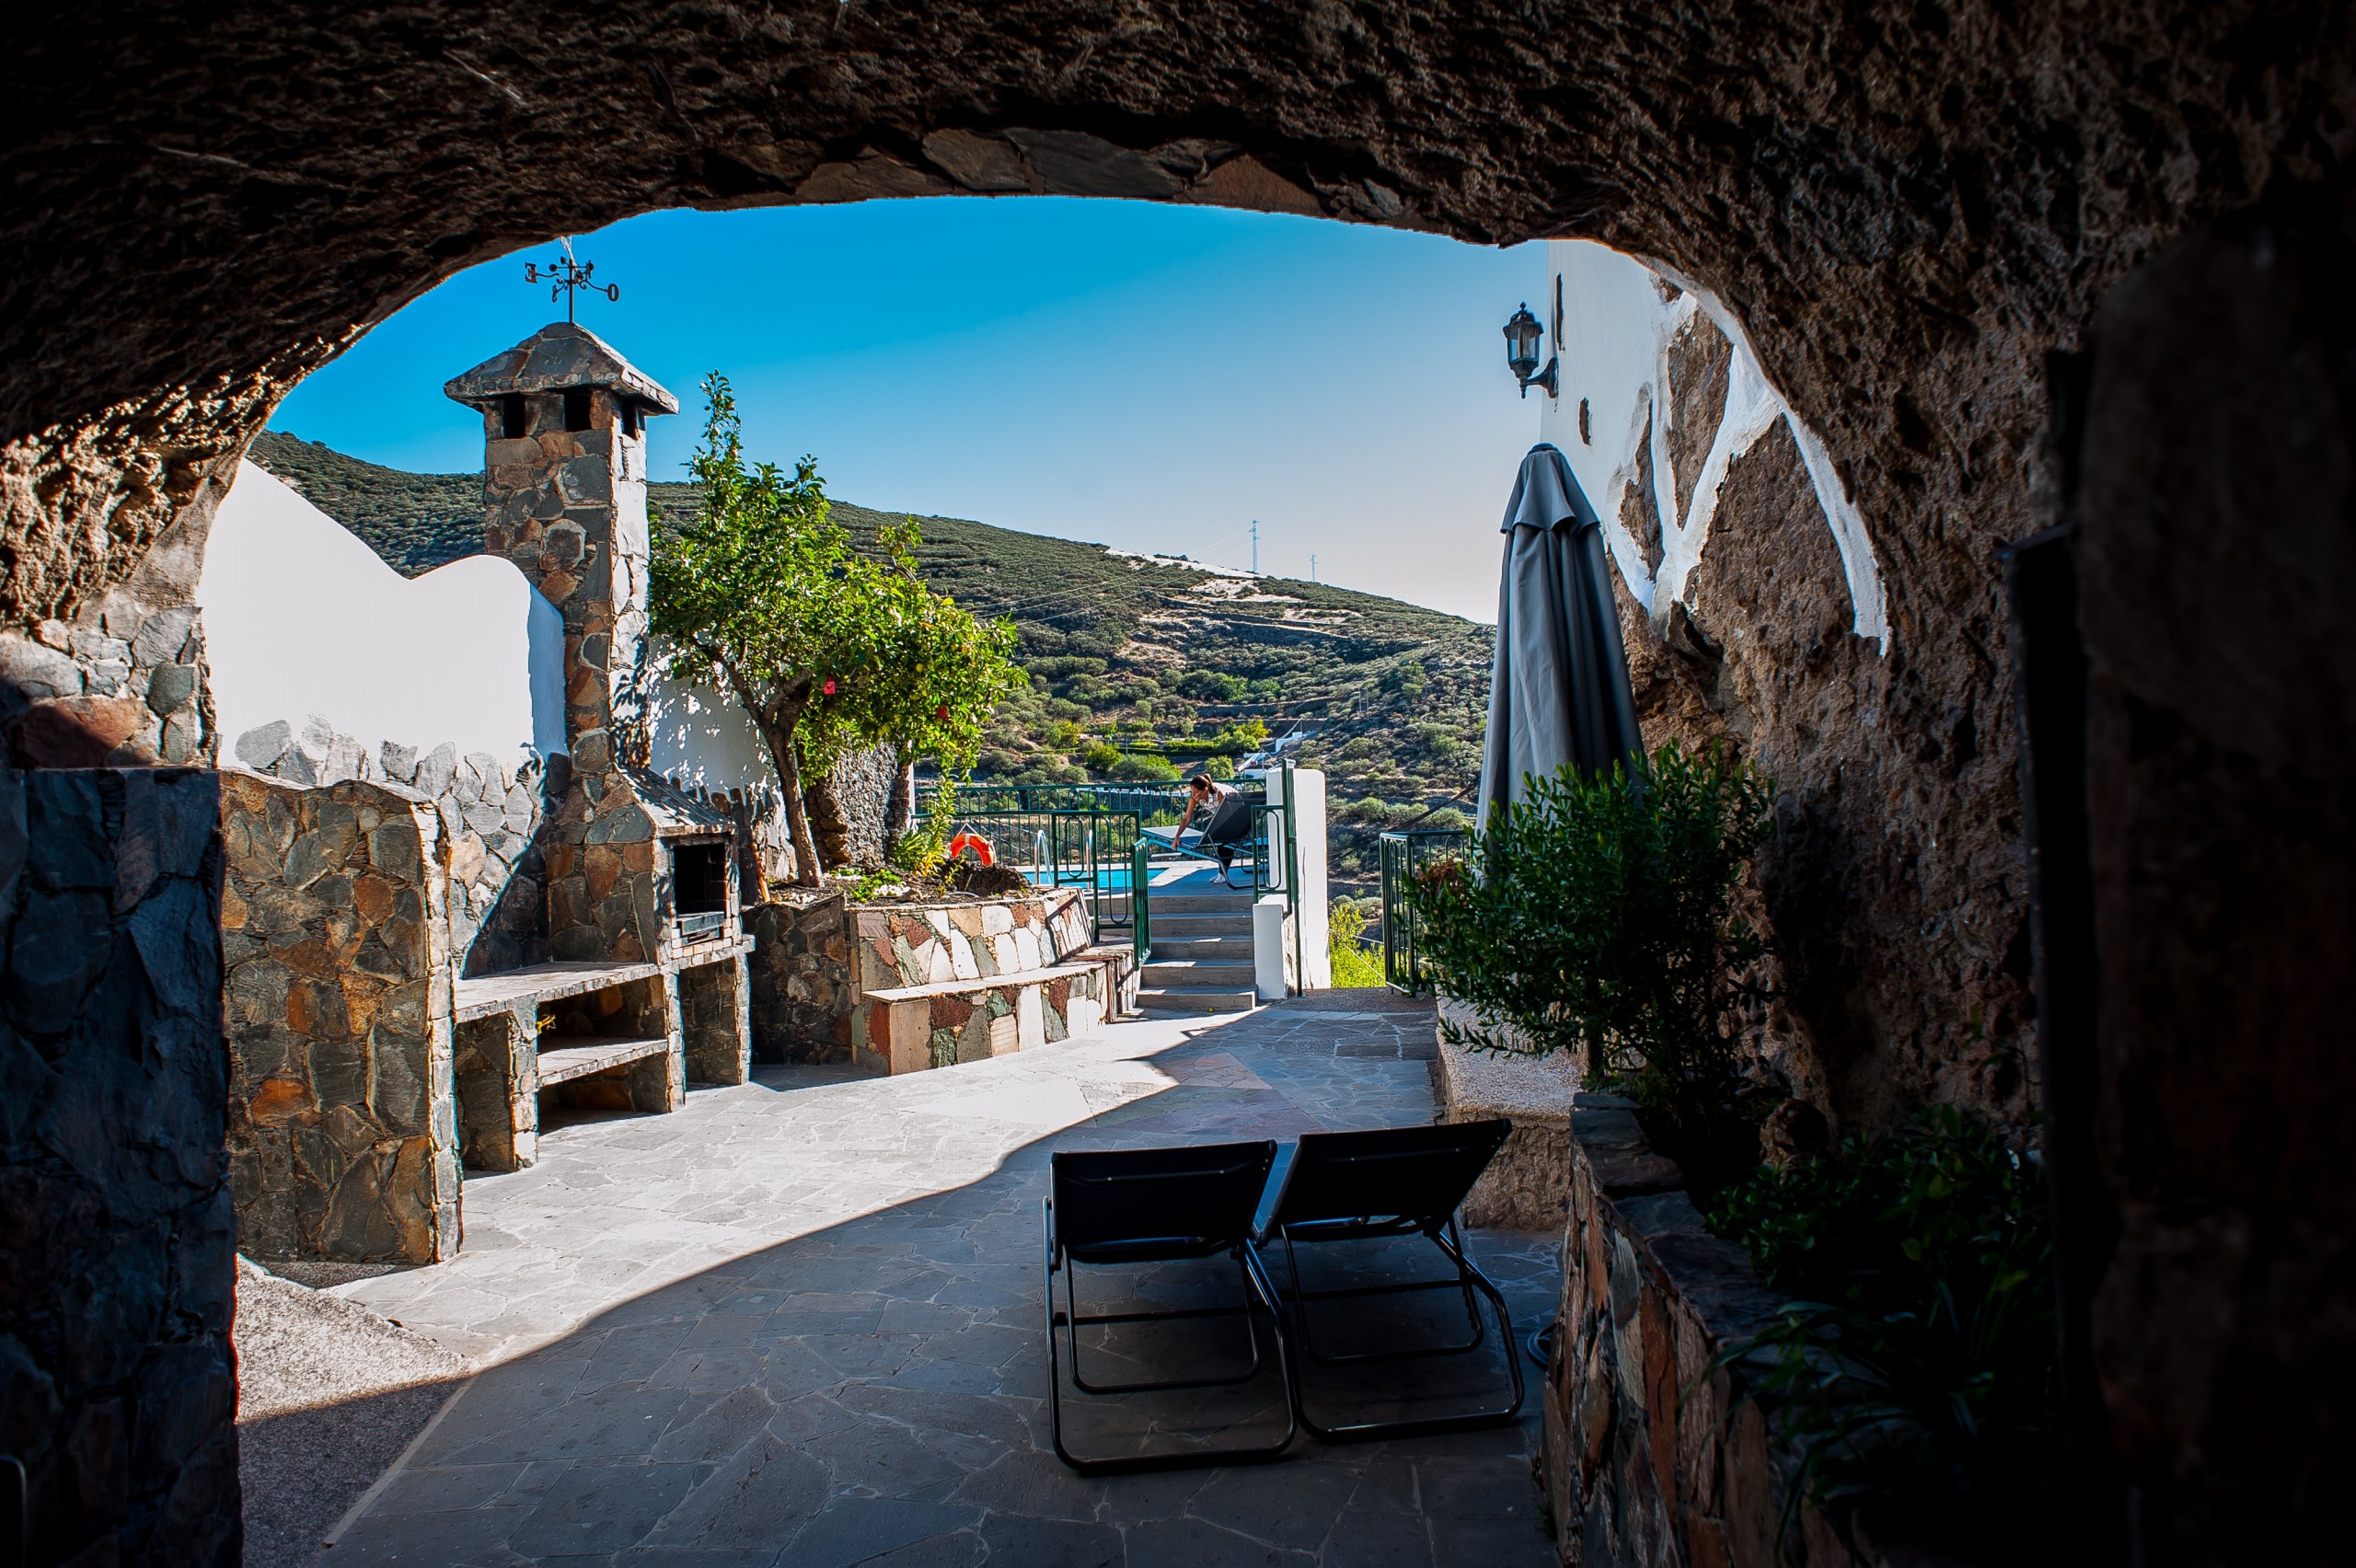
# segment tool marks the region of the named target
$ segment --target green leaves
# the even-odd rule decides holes
[[[1528,800],[1501,809],[1462,858],[1433,863],[1412,891],[1420,943],[1438,969],[1443,989],[1490,1020],[1510,1022],[1533,1052],[1576,1052],[1592,1081],[1615,1084],[1680,1122],[1711,1123],[1723,1114],[1738,1081],[1731,1035],[1740,973],[1762,952],[1761,940],[1733,914],[1733,900],[1750,854],[1767,834],[1773,783],[1714,745],[1695,755],[1670,742],[1655,754],[1647,777],[1583,776],[1574,768],[1528,781]],[[1454,1030],[1451,1042],[1496,1051],[1515,1048],[1494,1032]]]
[[[651,571],[651,622],[674,645],[673,674],[688,679],[718,671],[758,723],[787,790],[789,815],[799,817],[799,767],[824,767],[853,746],[887,743],[898,746],[904,763],[930,755],[953,774],[969,770],[992,707],[1023,679],[1011,660],[1015,633],[1010,621],[983,623],[921,582],[912,552],[919,538],[913,522],[882,529],[875,554],[859,550],[848,531],[834,522],[814,460],[805,456],[790,473],[768,462],[745,466],[740,421],[727,378],[716,373],[704,382],[708,410],[704,439],[688,465],[702,502],[695,517],[654,554]]]
[[[1720,1364],[1747,1361],[1784,1436],[1800,1458],[1802,1482],[1791,1500],[1860,1495],[1973,1536],[2003,1524],[2032,1534],[2056,1502],[2059,1421],[2048,1223],[2040,1172],[1998,1136],[1940,1106],[1895,1138],[1847,1141],[1824,1159],[1759,1172],[1719,1196],[1707,1216],[1713,1230],[1747,1247],[1771,1286],[1796,1297],[1769,1330],[1723,1354]]]

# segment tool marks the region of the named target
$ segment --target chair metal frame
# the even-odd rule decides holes
[[[1527,1395],[1509,1307],[1495,1284],[1468,1256],[1455,1211],[1463,1194],[1459,1191],[1438,1211],[1283,1219],[1286,1198],[1280,1192],[1275,1215],[1253,1249],[1271,1239],[1282,1241],[1291,1289],[1285,1297],[1301,1357],[1290,1363],[1293,1402],[1301,1424],[1323,1441],[1345,1442],[1475,1428],[1509,1423],[1519,1414]],[[1488,1342],[1477,1298],[1484,1297],[1496,1316],[1512,1391],[1512,1401],[1504,1407],[1438,1416],[1326,1424],[1315,1417],[1300,1383],[1301,1358],[1332,1366],[1408,1362],[1470,1355]],[[1471,1337],[1399,1349],[1338,1354],[1321,1349],[1311,1320],[1311,1303],[1395,1296],[1453,1288],[1461,1293]],[[1297,1244],[1392,1239],[1418,1235],[1431,1241],[1453,1268],[1448,1277],[1324,1289],[1307,1288]],[[1347,1158],[1411,1163],[1416,1152],[1404,1149]],[[1324,1139],[1359,1139],[1364,1134],[1311,1134],[1301,1139],[1304,1151]],[[1299,1152],[1285,1188],[1301,1166]],[[1502,1124],[1496,1139],[1500,1144],[1510,1124]],[[1423,1129],[1395,1129],[1408,1135]]]
[[[1282,1457],[1298,1435],[1299,1422],[1282,1304],[1249,1237],[1249,1221],[1233,1241],[1198,1236],[1142,1237],[1087,1245],[1085,1259],[1067,1247],[1057,1227],[1053,1193],[1043,1201],[1045,1244],[1043,1284],[1049,1356],[1051,1438],[1058,1458],[1078,1472],[1093,1474],[1269,1461]],[[1068,1349],[1073,1384],[1082,1392],[1100,1397],[1241,1386],[1259,1378],[1265,1360],[1256,1312],[1265,1310],[1285,1395],[1286,1424],[1273,1444],[1095,1458],[1075,1455],[1066,1443],[1061,1418],[1064,1349]],[[1249,1359],[1242,1371],[1232,1375],[1092,1383],[1084,1375],[1079,1328],[1241,1316],[1244,1321]],[[1081,1314],[1076,1298],[1079,1266],[1114,1266],[1214,1258],[1223,1251],[1236,1262],[1242,1286],[1236,1304],[1146,1312]],[[1258,1146],[1213,1146],[1201,1151],[1207,1156],[1257,1147],[1263,1171],[1274,1161],[1273,1142]],[[1188,1173],[1181,1171],[1092,1178],[1101,1181],[1184,1181]],[[1133,1152],[1164,1157],[1195,1151],[1156,1149]],[[1057,1274],[1063,1275],[1064,1306],[1057,1306]]]

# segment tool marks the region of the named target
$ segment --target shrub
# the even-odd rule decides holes
[[[1235,762],[1230,755],[1215,754],[1204,759],[1198,770],[1213,779],[1230,779],[1235,777]]]
[[[1334,901],[1329,911],[1329,956],[1332,986],[1335,988],[1377,988],[1386,984],[1380,951],[1368,946],[1363,937],[1369,919],[1362,902],[1346,898]]]
[[[1182,777],[1179,769],[1165,758],[1144,755],[1121,755],[1107,770],[1114,779],[1126,782],[1166,782],[1175,780]]]
[[[1082,766],[1093,772],[1109,773],[1123,761],[1123,754],[1109,743],[1099,741],[1085,747],[1080,754],[1078,759]]]
[[[1474,1008],[1481,1027],[1446,1026],[1450,1042],[1490,1051],[1576,1052],[1589,1081],[1617,1087],[1647,1109],[1650,1129],[1705,1191],[1727,1163],[1745,1169],[1755,1157],[1755,1140],[1738,1111],[1737,1010],[1748,991],[1741,975],[1761,951],[1761,939],[1733,914],[1733,898],[1750,855],[1767,833],[1773,782],[1715,744],[1695,755],[1671,741],[1654,755],[1648,776],[1632,779],[1620,770],[1588,778],[1568,766],[1550,778],[1530,778],[1528,800],[1504,807],[1464,853],[1428,863],[1410,890],[1419,937],[1445,991]],[[1519,1032],[1520,1044],[1491,1027],[1501,1021]]]
[[[1749,1357],[1801,1465],[1784,1523],[1802,1499],[1870,1498],[1896,1515],[1965,1539],[1987,1540],[2009,1528],[2027,1545],[2055,1517],[2061,1463],[2058,1378],[2046,1201],[2038,1170],[1993,1134],[1941,1107],[1896,1138],[1846,1141],[1831,1157],[1782,1170],[1763,1169],[1721,1195],[1707,1215],[1713,1229],[1746,1246],[1773,1286],[1794,1297],[1775,1327],[1726,1353],[1720,1363]]]

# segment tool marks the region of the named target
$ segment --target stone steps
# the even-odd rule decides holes
[[[1159,1012],[1208,1013],[1251,1010],[1259,1004],[1256,990],[1248,986],[1242,989],[1186,986],[1183,987],[1140,987],[1138,1002],[1140,1010],[1149,1014]]]
[[[1242,961],[1184,958],[1164,960],[1158,950],[1143,969],[1142,985],[1154,989],[1200,987],[1206,986],[1230,989],[1250,989],[1255,982],[1254,968],[1247,954]]]
[[[1136,1004],[1142,1012],[1206,1013],[1250,1009],[1257,1006],[1252,925],[1253,895],[1246,893],[1158,894],[1149,901],[1152,951],[1141,974]]]
[[[1240,916],[1248,922],[1254,899],[1252,894],[1237,892],[1223,894],[1149,894],[1149,907],[1157,928],[1164,915],[1184,916],[1220,915]]]
[[[1152,947],[1153,960],[1222,960],[1250,965],[1253,957],[1253,942],[1246,925],[1238,934],[1226,934],[1224,928],[1220,934],[1203,936],[1164,936],[1157,925]]]

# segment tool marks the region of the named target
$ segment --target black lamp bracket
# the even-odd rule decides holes
[[[1526,399],[1528,389],[1533,385],[1542,386],[1551,398],[1559,398],[1559,356],[1551,356],[1543,370],[1529,376],[1518,378],[1522,396]]]

